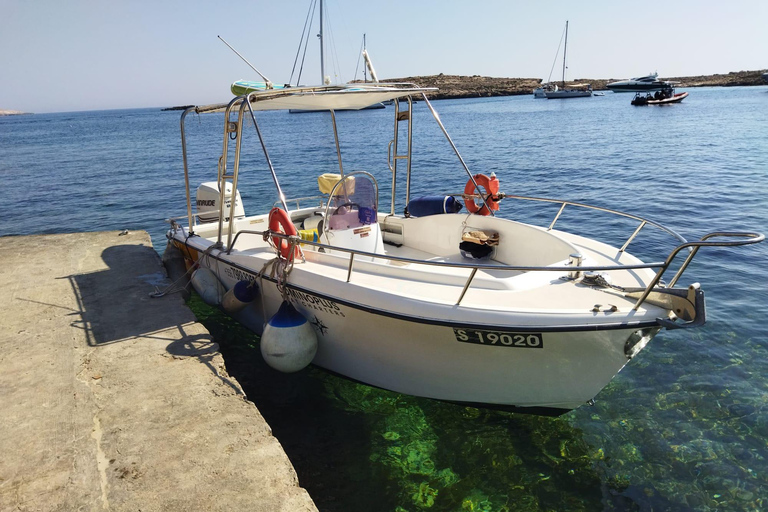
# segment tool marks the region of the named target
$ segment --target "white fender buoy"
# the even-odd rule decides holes
[[[205,303],[214,306],[219,306],[225,293],[225,289],[216,276],[210,269],[202,267],[194,271],[191,277],[191,282],[194,289],[201,297]]]
[[[188,274],[184,257],[182,251],[170,242],[167,245],[162,257],[162,261],[169,279],[176,285],[175,288],[179,289],[185,301],[189,299],[190,293],[188,287],[190,279]]]
[[[260,348],[264,359],[270,367],[282,372],[289,373],[296,372],[306,367],[313,359],[317,351],[317,337],[315,332],[304,316],[296,310],[290,302],[284,301],[277,312],[268,322],[261,337]]]
[[[237,313],[253,302],[258,292],[258,285],[254,282],[242,280],[236,283],[232,288],[225,293],[221,303],[222,308],[229,314]]]

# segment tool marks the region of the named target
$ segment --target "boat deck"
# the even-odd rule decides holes
[[[320,294],[337,293],[339,284],[349,287],[343,295],[357,302],[377,304],[379,308],[405,310],[412,301],[420,301],[438,306],[455,305],[459,302],[463,308],[503,312],[515,311],[548,314],[630,314],[636,300],[626,298],[622,292],[614,289],[589,286],[566,279],[566,272],[508,270],[508,266],[537,266],[529,262],[504,262],[492,259],[479,261],[462,256],[457,247],[452,253],[437,247],[439,254],[403,244],[398,246],[384,243],[379,251],[380,257],[368,261],[362,256],[354,260],[350,274],[349,253],[340,251],[318,252],[315,246],[304,244],[305,262],[296,264],[291,274],[293,284]],[[601,242],[554,230],[547,233],[583,255],[583,266],[608,266],[638,264],[639,259]],[[257,273],[275,256],[274,249],[263,241],[260,235],[241,236],[230,258],[236,263]],[[650,269],[616,270],[607,272],[613,284],[622,287],[644,287],[656,274]],[[463,298],[462,294],[473,269],[450,265],[483,265],[472,279]],[[565,266],[568,260],[562,260],[539,266]],[[208,243],[215,243],[215,237],[208,237]],[[660,314],[658,308],[646,306]],[[415,260],[423,262],[403,261],[399,259]],[[599,304],[598,312],[591,311]]]

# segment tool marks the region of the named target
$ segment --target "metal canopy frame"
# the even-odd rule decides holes
[[[227,180],[232,182],[232,194],[228,222],[226,253],[230,254],[240,235],[249,234],[288,237],[282,234],[263,231],[242,230],[234,234],[236,196],[245,112],[246,108],[259,140],[282,206],[287,211],[288,207],[251,104],[294,93],[290,88],[279,90],[255,91],[233,98],[229,103],[190,107],[183,112],[180,120],[189,236],[194,235],[194,220],[189,183],[185,120],[189,113],[225,112],[223,145],[218,167],[218,183],[220,191],[218,235],[214,248],[223,250],[224,204]],[[677,239],[680,244],[672,250],[665,261],[640,264],[591,267],[578,267],[582,271],[600,271],[657,268],[656,275],[640,293],[633,309],[637,310],[655,290],[673,288],[701,247],[748,245],[764,241],[765,235],[754,232],[716,232],[708,234],[697,241],[689,242],[676,232],[657,223],[632,214],[565,200],[509,195],[505,198],[561,204],[560,208],[547,229],[552,230],[567,205],[601,211],[636,220],[641,222],[618,251],[622,254],[644,227],[650,225],[663,231]],[[477,194],[488,207],[487,200],[425,93],[425,89],[416,88],[403,95],[407,103],[407,111],[400,111],[400,98],[395,96],[395,114],[394,137],[388,150],[388,165],[393,174],[391,215],[395,215],[397,160],[406,160],[406,206],[410,197],[411,177],[413,94],[420,94],[475,188]],[[382,258],[410,263],[467,268],[472,270],[456,303],[460,304],[478,270],[486,269],[514,271],[572,271],[573,267],[530,267],[432,262],[376,254],[337,247],[331,248],[350,254],[348,276],[347,281],[351,278],[355,254],[375,258]],[[689,250],[688,254],[668,286],[662,284],[661,279],[682,250]],[[345,177],[335,111],[330,109],[331,120],[342,182]],[[399,121],[408,121],[407,154],[398,154]],[[232,173],[227,174],[227,158],[231,133],[235,133],[235,152]],[[306,92],[326,92],[344,90],[343,86],[296,88]],[[322,243],[302,241],[303,243],[320,247],[331,247]],[[230,120],[233,111],[238,112],[236,121]],[[713,241],[713,237],[729,239]]]

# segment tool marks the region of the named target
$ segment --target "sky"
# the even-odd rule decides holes
[[[768,0],[679,0],[672,2],[579,1],[453,0],[390,0],[380,1],[326,0],[326,72],[337,84],[354,79],[363,36],[380,79],[444,73],[448,74],[547,79],[554,65],[553,79],[560,79],[562,61],[554,62],[565,24],[569,20],[567,79],[626,78],[656,72],[663,78],[768,69]],[[40,113],[218,103],[230,100],[229,85],[237,79],[259,80],[258,76],[216,37],[220,35],[274,83],[288,83],[311,0],[255,0],[229,3],[197,0],[0,0],[0,109]],[[315,18],[301,82],[312,86],[320,82],[317,22]]]

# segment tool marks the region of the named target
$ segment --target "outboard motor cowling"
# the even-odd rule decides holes
[[[217,182],[205,182],[198,187],[196,193],[196,206],[198,214],[198,222],[203,223],[218,221],[219,215],[219,208],[218,204],[220,197],[220,192]],[[225,222],[229,220],[229,215],[231,206],[232,190],[232,184],[229,182],[225,182],[225,202],[223,212]],[[239,191],[236,191],[235,198],[235,219],[241,219],[245,217],[244,209]]]

